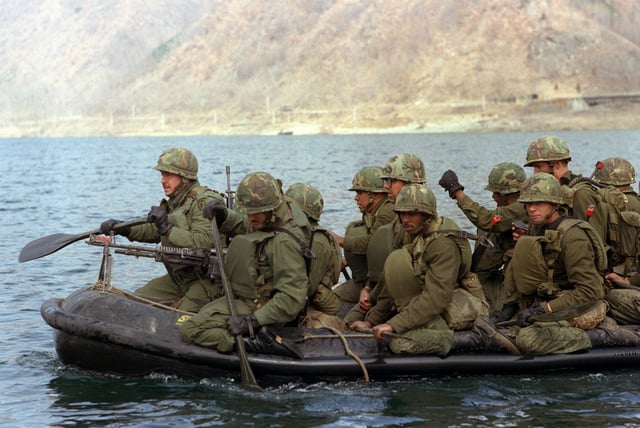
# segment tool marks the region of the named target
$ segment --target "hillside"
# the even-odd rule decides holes
[[[35,135],[272,133],[279,132],[345,132],[533,129],[640,128],[640,104],[637,97],[600,100],[597,104],[584,102],[591,97],[612,94],[640,94],[640,4],[634,0],[406,0],[401,2],[336,0],[276,0],[267,2],[206,0],[166,1],[33,0],[18,2],[0,0],[0,87],[5,99],[0,105],[0,136]]]

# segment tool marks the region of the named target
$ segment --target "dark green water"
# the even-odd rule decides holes
[[[390,156],[404,151],[418,154],[425,162],[429,183],[436,183],[445,169],[455,169],[470,196],[490,206],[491,195],[483,190],[489,170],[496,163],[509,160],[523,164],[527,146],[539,133],[509,133],[505,134],[414,134],[410,135],[147,138],[47,139],[0,140],[2,170],[0,216],[0,235],[5,239],[0,251],[2,345],[0,349],[0,422],[1,426],[128,427],[252,426],[287,427],[421,427],[513,427],[517,426],[620,427],[640,426],[640,369],[620,370],[613,366],[596,373],[577,372],[510,376],[477,376],[403,379],[391,381],[320,383],[290,382],[265,386],[264,393],[246,392],[236,379],[188,379],[158,375],[145,378],[113,378],[63,366],[56,357],[51,331],[38,314],[41,303],[49,297],[61,297],[96,280],[101,251],[79,242],[45,258],[22,264],[17,263],[17,255],[26,242],[55,232],[78,233],[94,229],[109,217],[128,219],[142,216],[163,197],[158,173],[152,169],[162,149],[180,145],[190,148],[199,157],[201,182],[222,191],[226,188],[225,164],[231,166],[233,188],[248,171],[265,170],[284,180],[285,185],[304,180],[321,189],[326,203],[322,224],[339,232],[360,215],[348,190],[354,173],[364,165],[383,165]],[[597,159],[624,156],[636,166],[640,165],[640,131],[558,132],[569,144],[573,157],[572,170],[589,176]],[[151,261],[120,257],[114,264],[114,286],[131,290],[163,272],[162,266]],[[443,190],[435,188],[439,213],[453,218],[463,227],[474,230]]]

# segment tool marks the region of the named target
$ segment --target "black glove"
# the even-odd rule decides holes
[[[210,220],[216,219],[216,223],[219,228],[222,225],[226,219],[228,214],[227,209],[223,202],[218,199],[211,199],[203,209],[203,216]]]
[[[245,336],[248,335],[252,337],[254,336],[254,330],[258,328],[259,326],[258,322],[253,313],[250,315],[240,315],[230,316],[227,321],[227,325],[228,329],[232,336],[236,336],[241,335]]]
[[[546,313],[546,311],[539,303],[535,302],[529,307],[522,310],[518,314],[517,319],[519,327],[526,327],[533,324],[535,321],[535,317]]]
[[[449,196],[453,199],[455,199],[455,192],[459,190],[464,190],[464,186],[461,185],[455,172],[451,170],[446,170],[443,174],[439,181],[440,186],[444,188],[445,190],[449,192]]]
[[[113,219],[109,219],[100,224],[100,233],[106,235],[110,234],[112,231],[117,234],[124,236],[128,236],[130,229],[129,227],[122,227],[114,230],[114,226],[122,222],[121,220]]]
[[[504,306],[501,310],[497,312],[495,316],[492,320],[494,323],[498,322],[502,322],[510,320],[518,311],[518,303],[511,303],[511,304]]]
[[[147,221],[151,223],[155,223],[161,235],[166,235],[173,225],[168,222],[168,216],[167,212],[164,208],[157,206],[152,206],[147,216]]]

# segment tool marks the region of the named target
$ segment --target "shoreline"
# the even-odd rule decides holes
[[[640,102],[613,102],[577,110],[572,110],[561,106],[547,105],[543,108],[534,109],[532,105],[516,108],[506,108],[480,112],[461,112],[454,109],[445,109],[420,117],[408,115],[393,119],[374,119],[315,122],[311,120],[300,120],[277,124],[266,123],[244,122],[222,126],[211,126],[192,120],[190,116],[176,123],[159,122],[154,118],[119,119],[118,123],[105,126],[103,118],[78,117],[41,122],[35,121],[25,121],[18,126],[0,123],[0,138],[53,138],[107,136],[168,136],[237,135],[329,135],[374,134],[435,133],[569,131],[619,129],[640,129]]]

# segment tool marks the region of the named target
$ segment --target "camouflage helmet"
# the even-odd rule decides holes
[[[430,188],[423,184],[417,183],[413,183],[404,186],[397,195],[393,209],[396,213],[407,212],[420,212],[437,218],[437,205],[435,196]]]
[[[537,173],[523,182],[518,201],[524,203],[543,202],[547,202],[555,204],[565,204],[566,202],[563,191],[559,182],[553,175],[545,173]]]
[[[382,177],[383,169],[378,166],[365,166],[357,172],[353,178],[351,187],[348,191],[365,191],[375,193],[387,193],[387,189],[384,189]]]
[[[247,175],[242,179],[238,186],[236,194],[236,200],[238,208],[243,212],[247,214],[254,214],[276,210],[284,201],[284,197],[281,187],[281,183],[268,173],[264,172],[255,172]]]
[[[391,157],[383,169],[382,179],[395,179],[410,183],[417,183],[424,184],[426,181],[426,175],[423,161],[416,155],[407,153],[403,153],[398,155]]]
[[[531,142],[527,151],[525,167],[530,167],[537,162],[549,162],[561,160],[571,161],[569,149],[565,141],[556,136],[545,136]]]
[[[523,182],[526,180],[526,173],[522,167],[512,162],[502,162],[493,167],[488,177],[488,185],[484,188],[489,191],[505,195],[519,192]]]
[[[323,197],[319,191],[314,187],[308,184],[302,183],[295,183],[290,186],[285,193],[285,196],[290,200],[296,203],[300,206],[307,216],[319,222],[324,205]]]
[[[176,147],[165,150],[159,157],[157,164],[154,168],[159,171],[175,174],[188,179],[196,180],[198,171],[198,161],[194,154],[188,149],[180,147]]]
[[[597,163],[594,175],[594,179],[603,184],[618,186],[630,185],[635,183],[635,170],[631,163],[624,159],[620,158],[609,158]]]

